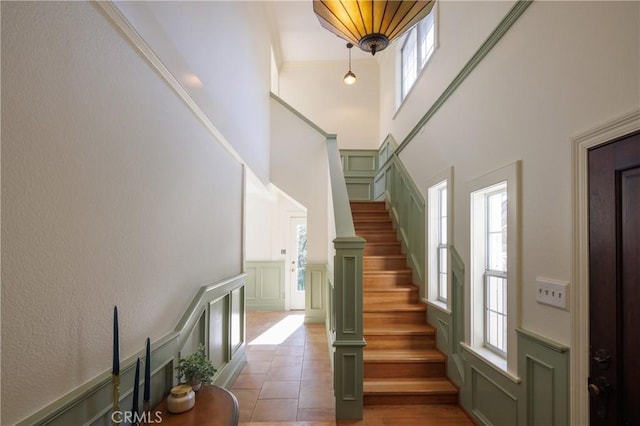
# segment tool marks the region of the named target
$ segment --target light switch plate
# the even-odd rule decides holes
[[[567,282],[557,281],[538,277],[536,280],[536,302],[563,309],[568,310],[568,298],[569,296],[568,291],[569,287]]]

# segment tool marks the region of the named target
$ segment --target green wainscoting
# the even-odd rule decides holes
[[[390,134],[380,148],[379,153],[386,161],[382,163],[374,179],[374,200],[385,200],[402,246],[403,253],[407,254],[407,261],[413,272],[413,282],[420,287],[420,293],[423,298],[426,294],[425,283],[425,203],[424,198],[416,186],[399,158],[393,150],[397,145]]]
[[[448,375],[460,388],[460,403],[478,424],[502,426],[556,426],[569,425],[569,349],[564,346],[524,329],[517,329],[518,371],[518,378],[511,377],[502,372],[479,356],[475,352],[460,344],[464,337],[464,263],[453,246],[449,248],[452,254],[452,313],[431,305],[428,306],[428,322],[437,328],[437,347],[448,356]]]
[[[237,377],[246,360],[245,341],[245,314],[244,291],[246,275],[241,274],[201,288],[196,295],[174,330],[162,338],[151,343],[151,407],[157,406],[177,381],[174,369],[180,356],[185,356],[194,352],[200,344],[204,345],[210,358],[218,370],[214,378],[216,385],[227,386]],[[111,418],[113,399],[111,372],[107,371],[18,423],[21,426],[48,425],[62,426],[77,425],[112,425]],[[130,357],[121,361],[119,402],[121,410],[130,410],[132,403],[133,386],[136,358],[144,359],[145,341],[140,341],[140,351]],[[141,378],[139,394],[142,398],[143,379]]]
[[[348,195],[350,200],[372,200],[374,195],[374,178],[378,169],[378,150],[340,150],[340,154],[343,168],[344,177],[346,182]]]
[[[246,268],[247,275],[246,296],[247,310],[260,310],[285,311],[285,263],[282,259],[277,261],[246,261]]]
[[[328,303],[327,294],[327,264],[315,264],[307,263],[305,275],[305,323],[325,323],[325,318],[327,314]]]

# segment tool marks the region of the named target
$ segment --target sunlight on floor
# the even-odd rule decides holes
[[[304,314],[292,314],[294,315],[289,315],[267,330],[248,344],[250,345],[277,345],[282,343],[304,323]]]

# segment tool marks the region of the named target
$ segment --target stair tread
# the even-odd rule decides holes
[[[410,274],[412,273],[411,269],[406,269],[402,268],[404,269],[382,270],[369,270],[363,271],[363,275],[367,275],[371,276],[378,275],[389,275],[406,274]]]
[[[378,302],[368,303],[364,302],[363,312],[371,313],[372,312],[391,312],[396,311],[396,312],[419,311],[426,311],[426,305],[419,303],[384,303]]]
[[[418,287],[414,285],[411,284],[407,285],[398,285],[391,287],[378,287],[364,288],[363,290],[365,298],[368,293],[391,292],[413,292],[418,291]]]
[[[406,324],[401,327],[389,325],[390,326],[369,326],[364,329],[363,333],[366,335],[399,335],[422,334],[432,335],[436,332],[435,328],[427,324]]]
[[[446,361],[446,355],[436,349],[428,348],[422,349],[365,349],[363,352],[363,358],[364,362],[389,362],[400,363],[423,362],[441,362]]]
[[[410,378],[406,379],[390,378],[377,378],[375,379],[366,379],[363,384],[365,394],[403,394],[407,395],[416,394],[427,394],[431,393],[444,394],[458,394],[458,388],[452,382],[445,378]]]

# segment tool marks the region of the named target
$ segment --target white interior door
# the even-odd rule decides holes
[[[305,277],[307,249],[307,222],[305,217],[292,217],[290,221],[290,247],[289,251],[290,255],[289,261],[290,287],[290,309],[295,310],[301,310],[305,309]]]

